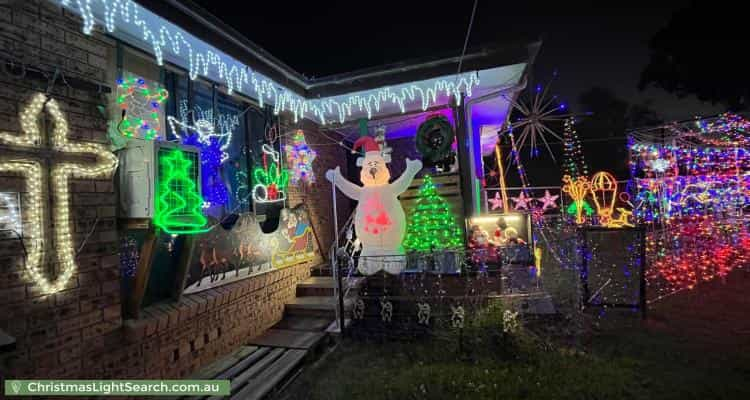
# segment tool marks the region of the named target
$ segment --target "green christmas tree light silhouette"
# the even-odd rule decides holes
[[[203,199],[198,192],[197,185],[189,173],[194,164],[190,159],[186,158],[184,152],[178,149],[174,149],[159,157],[160,175],[159,186],[157,190],[154,224],[164,231],[170,234],[193,234],[207,231],[206,226],[207,220],[202,212]]]
[[[584,200],[583,199],[582,204],[583,212],[589,217],[593,215],[594,213],[594,209]],[[577,206],[575,202],[573,202],[567,207],[566,212],[570,215],[574,215],[574,217],[577,213]]]
[[[403,246],[406,251],[424,251],[455,249],[462,247],[461,231],[447,201],[440,196],[430,176],[425,176],[423,184],[419,189],[417,203],[411,211],[409,216],[406,235]]]

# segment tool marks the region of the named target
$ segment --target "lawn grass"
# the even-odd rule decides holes
[[[459,351],[456,340],[436,339],[416,343],[344,341],[325,360],[306,371],[288,394],[287,399],[563,399],[750,399],[750,361],[745,353],[734,353],[729,349],[712,349],[640,326],[598,332],[581,350],[560,346],[549,348],[535,345],[537,339],[516,345],[517,349],[510,354],[487,343],[473,343],[477,348]]]
[[[459,348],[459,337],[449,333],[436,338],[408,342],[344,340],[321,361],[308,367],[284,395],[286,399],[332,400],[337,399],[626,399],[715,399],[750,399],[750,298],[746,293],[750,283],[750,270],[734,271],[726,280],[708,283],[693,291],[679,294],[651,306],[647,321],[631,311],[594,311],[569,319],[527,321],[523,330],[509,338],[502,334],[502,318],[492,311],[464,330]],[[583,326],[583,332],[574,332],[577,326]]]

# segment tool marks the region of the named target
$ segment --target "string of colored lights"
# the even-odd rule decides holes
[[[573,180],[581,176],[588,176],[589,172],[584,158],[583,151],[580,139],[575,128],[575,119],[571,117],[564,120],[563,143],[564,156],[563,165],[564,175],[569,175]]]
[[[667,129],[670,134],[664,141],[644,134],[634,133],[628,142],[630,153],[631,187],[636,194],[634,211],[636,218],[651,229],[647,238],[647,256],[651,267],[647,276],[650,289],[660,299],[678,292],[691,289],[700,283],[725,276],[734,269],[750,265],[750,233],[744,210],[750,205],[750,152],[747,147],[749,121],[737,115],[726,113],[713,120],[698,120],[687,126],[674,124]]]
[[[86,35],[92,34],[97,19],[102,20],[106,31],[113,35],[117,29],[125,29],[141,35],[141,40],[150,46],[158,65],[163,65],[166,51],[176,58],[186,58],[190,79],[195,79],[200,75],[210,79],[212,75],[217,76],[227,87],[230,94],[236,90],[256,98],[262,107],[266,101],[273,103],[275,115],[285,111],[292,112],[295,123],[309,113],[323,125],[336,118],[341,124],[351,117],[354,111],[365,112],[368,118],[386,105],[395,104],[403,114],[408,103],[419,102],[423,111],[436,104],[440,92],[460,102],[463,93],[470,97],[473,89],[479,84],[478,72],[470,72],[453,75],[449,77],[387,87],[318,99],[306,99],[253,70],[248,66],[232,58],[130,0],[59,0],[62,5],[81,16],[83,21],[82,30]]]
[[[296,130],[291,139],[291,143],[285,145],[285,152],[287,160],[287,166],[292,169],[291,180],[292,184],[297,185],[304,183],[313,183],[315,180],[315,175],[312,166],[313,162],[318,154],[307,144],[303,130]]]
[[[31,157],[11,160],[4,158],[0,162],[0,171],[17,173],[24,177],[27,193],[25,207],[28,218],[28,228],[24,230],[24,238],[31,238],[31,245],[26,258],[26,270],[45,295],[64,289],[76,270],[74,242],[72,224],[70,216],[70,179],[101,179],[110,176],[117,166],[117,158],[103,145],[91,143],[72,143],[68,141],[68,123],[56,100],[52,99],[41,93],[36,93],[21,113],[20,120],[23,134],[19,135],[8,132],[0,132],[0,142],[26,149],[36,149],[43,143],[39,120],[44,108],[49,113],[54,127],[50,140],[52,150],[63,154],[92,155],[96,156],[96,163],[82,164],[67,162],[60,162],[52,165],[49,175],[54,202],[51,214],[54,227],[53,232],[59,271],[54,281],[49,278],[41,265],[46,241],[43,216],[46,208],[42,200],[44,176],[42,165],[40,161]]]
[[[168,90],[161,88],[154,90],[150,88],[148,84],[143,78],[133,76],[126,78],[121,78],[117,79],[117,94],[116,103],[120,106],[124,113],[123,119],[118,126],[119,131],[125,136],[129,138],[140,137],[146,140],[151,140],[158,139],[160,127],[159,112],[161,105],[168,97]],[[134,110],[139,105],[145,105],[149,110],[140,110],[144,113],[147,113],[148,118],[141,117],[139,112],[133,117]]]
[[[676,216],[730,211],[750,205],[750,151],[742,148],[694,148],[688,149],[675,146],[650,145],[632,143],[630,147],[631,153],[630,170],[634,177],[631,185],[636,191],[636,200],[635,217],[644,222],[649,223]]]
[[[650,266],[647,276],[647,282],[652,290],[661,295],[684,289],[691,289],[702,282],[706,282],[719,277],[723,277],[736,268],[750,265],[750,235],[746,225],[740,222],[732,223],[710,215],[695,215],[671,219],[670,233],[666,236],[656,232],[650,233],[647,242],[647,250]]]

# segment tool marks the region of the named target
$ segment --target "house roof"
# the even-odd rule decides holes
[[[84,32],[99,21],[111,35],[155,55],[158,61],[166,60],[187,68],[193,77],[200,75],[226,85],[230,91],[237,90],[260,102],[273,104],[276,111],[291,111],[296,116],[315,119],[319,122],[342,122],[381,113],[391,113],[397,108],[402,112],[443,102],[460,93],[483,93],[485,88],[493,88],[519,82],[538,52],[541,42],[535,39],[469,51],[463,58],[461,74],[456,74],[459,58],[456,54],[411,60],[313,79],[304,76],[193,2],[182,0],[141,0],[121,6],[112,0],[91,3],[87,11],[77,2],[67,2],[67,7],[84,17]]]

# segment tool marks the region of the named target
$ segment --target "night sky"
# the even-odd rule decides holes
[[[570,103],[576,112],[586,111],[575,103],[581,92],[594,86],[610,88],[620,97],[631,103],[651,103],[651,107],[665,120],[690,118],[696,115],[712,115],[722,111],[723,107],[700,103],[696,98],[679,99],[659,89],[638,90],[637,85],[641,71],[648,61],[648,39],[667,23],[674,10],[685,6],[684,2],[628,2],[626,6],[604,6],[602,2],[558,2],[547,4],[540,2],[513,2],[480,0],[469,41],[469,49],[479,47],[483,44],[500,44],[533,38],[543,38],[543,44],[531,79],[540,84],[548,81],[555,70],[559,73],[551,89],[563,100]],[[409,0],[360,3],[349,1],[309,1],[303,2],[275,1],[252,2],[240,7],[235,1],[195,0],[201,6],[304,75],[317,77],[426,56],[460,54],[473,4],[471,0],[445,2],[446,6],[435,6],[440,2]]]

